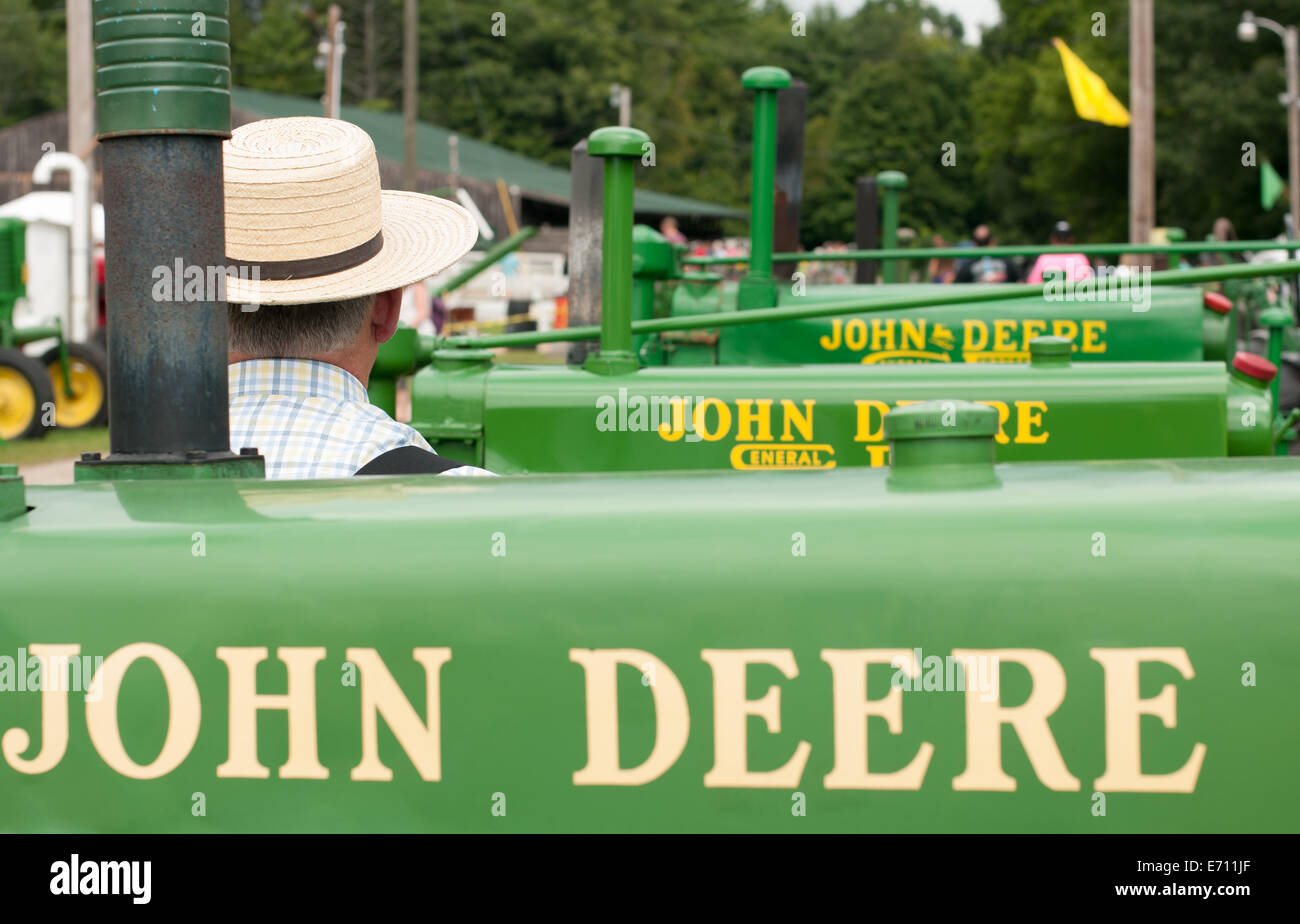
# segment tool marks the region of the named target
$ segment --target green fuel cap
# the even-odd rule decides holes
[[[774,66],[757,66],[747,69],[742,75],[742,86],[747,89],[762,90],[776,90],[788,88],[792,85],[791,75],[786,69]]]
[[[884,434],[891,444],[891,470],[886,483],[893,490],[952,490],[996,487],[999,483],[994,472],[994,437],[998,428],[998,412],[989,406],[956,399],[946,400],[940,399],[899,407],[884,417]]]
[[[906,174],[900,171],[892,170],[886,170],[878,173],[875,178],[878,186],[885,189],[901,190],[907,187],[908,181]]]
[[[641,157],[646,151],[645,145],[651,142],[649,135],[636,128],[619,126],[607,126],[595,130],[588,136],[588,154],[592,156],[616,156]]]
[[[229,0],[93,0],[98,132],[100,138],[128,135],[168,133],[230,135],[230,49]]]
[[[1031,365],[1035,367],[1068,367],[1073,346],[1072,340],[1066,337],[1046,335],[1032,338],[1029,344]]]

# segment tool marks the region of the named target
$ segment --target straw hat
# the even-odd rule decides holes
[[[290,305],[335,301],[400,288],[441,272],[469,251],[477,239],[477,225],[464,208],[441,198],[409,192],[382,190],[373,141],[365,131],[346,121],[312,117],[261,120],[238,127],[224,144],[226,262],[239,268],[239,276],[228,275],[227,300],[235,304]]]

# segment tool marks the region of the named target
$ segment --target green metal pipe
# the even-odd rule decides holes
[[[881,231],[884,250],[897,250],[901,190],[907,186],[907,176],[899,171],[881,171],[876,178],[877,186],[881,191]],[[882,280],[889,285],[897,281],[897,265],[892,258],[882,261]]]
[[[264,459],[250,446],[231,449],[228,396],[226,301],[210,291],[199,300],[181,299],[179,291],[163,301],[153,283],[158,266],[210,268],[226,266],[222,140],[231,137],[229,0],[95,0],[93,5],[96,118],[103,176],[105,236],[112,243],[106,253],[105,286],[108,327],[108,399],[110,455],[86,454],[75,466],[76,481],[264,476]]]
[[[760,91],[756,94],[752,177],[751,246],[750,277],[765,280],[770,277],[772,266],[774,206],[772,182],[774,178],[774,156],[776,109],[775,91]]]
[[[529,226],[504,239],[486,251],[482,259],[445,282],[432,287],[431,296],[436,297],[459,288],[516,250],[525,242],[537,234],[539,229],[533,226]]]
[[[742,78],[742,86],[755,90],[752,163],[751,167],[750,278],[766,280],[771,279],[773,242],[777,91],[790,85],[790,74],[783,69],[772,67],[755,67],[746,71]]]
[[[811,252],[772,254],[772,262],[827,262],[900,259],[964,258],[974,256],[1034,256],[1046,254],[1069,254],[1076,253],[1114,255],[1145,253],[1226,253],[1286,249],[1275,240],[1221,242],[1185,242],[1156,245],[1116,243],[1058,245],[1000,245],[983,248],[886,248],[823,253]],[[698,257],[684,256],[681,262],[694,265],[735,265],[748,263],[748,257]]]
[[[13,329],[12,343],[20,346],[45,339],[62,337],[61,323],[19,328]]]
[[[790,73],[779,67],[762,66],[748,69],[742,76],[742,86],[755,92],[752,165],[751,170],[750,256],[748,273],[738,286],[737,307],[742,310],[773,304],[776,297],[776,284],[772,274],[777,116],[777,92],[791,85]]]
[[[846,313],[865,313],[1004,300],[1017,297],[1043,299],[1044,287],[1025,285],[1025,296],[1009,296],[1005,287],[989,289],[979,286],[954,286],[937,288],[933,294],[866,301],[855,299],[819,303],[811,306],[755,308],[743,312],[737,311],[681,317],[658,318],[630,323],[631,334],[700,329],[831,316]],[[1300,260],[1269,264],[1235,264],[1184,270],[1169,270],[1150,273],[1149,284],[1153,286],[1191,285],[1227,279],[1292,274],[1300,271]],[[436,347],[477,348],[530,345],[542,343],[590,339],[602,331],[598,327],[588,326],[558,330],[479,337],[452,337],[436,343]]]
[[[1282,367],[1283,331],[1293,322],[1290,312],[1279,306],[1273,306],[1260,311],[1259,320],[1268,330],[1268,358],[1278,371],[1271,381],[1270,388],[1274,411],[1280,415],[1281,410],[1280,399],[1280,387],[1282,376]],[[1283,423],[1281,437],[1275,446],[1275,455],[1286,455],[1289,451],[1288,442],[1285,438],[1285,431],[1289,428]]]
[[[606,375],[626,374],[638,370],[639,362],[632,348],[631,311],[633,212],[636,160],[647,150],[651,140],[645,132],[629,127],[607,127],[595,130],[588,138],[589,155],[604,158],[603,228],[602,239],[602,296],[599,352],[588,357],[584,365],[588,371]]]

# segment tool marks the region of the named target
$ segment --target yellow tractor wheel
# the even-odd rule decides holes
[[[50,381],[45,370],[39,362],[16,349],[0,349],[0,439],[8,440],[43,437],[46,431],[46,420],[53,408],[53,395]]]
[[[107,424],[107,403],[108,395],[106,354],[98,346],[88,343],[67,343],[71,389],[65,389],[61,364],[57,347],[48,350],[42,360],[52,385],[56,425],[61,428],[74,429],[91,426],[103,426]]]

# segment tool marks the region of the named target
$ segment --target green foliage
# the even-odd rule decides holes
[[[323,74],[314,68],[313,61],[317,53],[318,31],[310,17],[312,7],[297,0],[260,0],[255,4],[231,0],[231,30],[232,78],[235,85],[253,89],[303,96],[319,96],[323,91]],[[323,25],[324,15],[316,17]]]
[[[66,59],[65,26],[62,0],[0,0],[0,95],[0,128],[66,105]]]
[[[609,85],[632,87],[632,120],[656,141],[656,167],[641,169],[638,182],[655,189],[743,207],[748,199],[752,99],[739,86],[740,73],[756,63],[781,65],[808,85],[803,244],[852,239],[854,179],[886,169],[903,169],[912,181],[902,200],[902,220],[926,238],[936,231],[955,241],[986,220],[1003,242],[1042,241],[1052,221],[1068,218],[1086,240],[1119,240],[1127,236],[1128,131],[1078,119],[1051,38],[1058,35],[1128,103],[1129,4],[1123,0],[1002,0],[1003,23],[985,32],[978,46],[963,44],[960,22],[921,0],[866,0],[851,14],[826,4],[798,14],[776,0],[425,0],[419,0],[419,117],[556,165],[567,165],[571,147],[594,128],[617,120]],[[1201,237],[1219,214],[1230,217],[1243,237],[1278,233],[1286,199],[1265,215],[1258,209],[1259,169],[1241,163],[1244,143],[1286,175],[1286,117],[1276,98],[1285,89],[1281,41],[1263,29],[1254,45],[1239,42],[1234,29],[1248,0],[1160,0],[1156,6],[1157,220]],[[313,67],[330,0],[232,0],[234,80],[240,86],[311,97],[322,93],[324,75]],[[64,105],[63,0],[0,0],[0,126]],[[377,110],[401,110],[404,0],[339,0],[347,27],[343,100]],[[1266,14],[1284,23],[1300,23],[1300,0],[1270,0]],[[946,143],[956,163],[941,162]]]
[[[984,34],[980,50],[982,72],[970,88],[977,162],[974,180],[986,200],[995,232],[1004,241],[1041,241],[1054,220],[1069,219],[1084,240],[1127,239],[1129,132],[1076,118],[1057,53],[1048,43],[1059,36],[1104,80],[1117,98],[1128,104],[1129,3],[1115,0],[1002,0],[1003,23]],[[1276,98],[1285,88],[1281,41],[1261,28],[1258,43],[1238,42],[1235,26],[1251,3],[1219,0],[1182,0],[1155,3],[1156,73],[1157,220],[1160,224],[1184,227],[1193,239],[1205,236],[1217,216],[1230,217],[1242,237],[1269,237],[1281,231],[1285,199],[1268,214],[1258,212],[1259,169],[1242,165],[1243,143],[1256,144],[1258,163],[1267,157],[1284,173],[1286,162],[1286,115]],[[1284,23],[1300,23],[1300,0],[1271,2],[1268,15]],[[1105,15],[1104,34],[1098,34],[1097,13]]]

